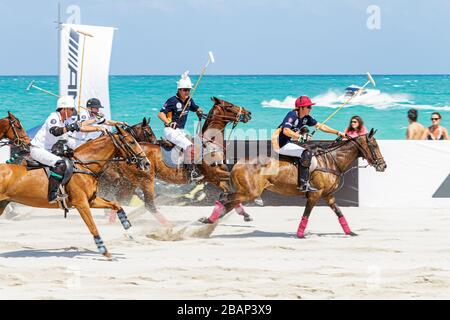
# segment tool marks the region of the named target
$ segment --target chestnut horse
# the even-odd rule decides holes
[[[135,165],[142,170],[148,170],[150,164],[140,146],[131,134],[127,134],[122,128],[116,126],[118,133],[105,135],[84,144],[77,148],[74,153],[74,161],[75,170],[72,177],[66,186],[66,190],[69,196],[67,202],[68,206],[76,208],[89,229],[100,252],[107,257],[111,257],[100,236],[89,208],[110,208],[118,211],[118,215],[125,229],[131,226],[123,210],[118,203],[106,200],[97,196],[97,188],[98,178],[107,163],[118,157],[122,159],[116,159]],[[59,204],[49,204],[47,199],[48,179],[44,169],[39,169],[28,171],[26,166],[3,164],[0,167],[0,216],[9,202],[15,202],[34,207],[49,208],[58,208]]]
[[[132,167],[124,166],[124,164],[116,163],[111,164],[108,169],[101,177],[101,185],[105,185],[105,190],[110,190],[110,194],[114,195],[118,201],[131,198],[136,188],[140,188],[144,195],[145,206],[161,223],[167,223],[157,209],[154,202],[155,195],[154,186],[154,181],[155,177],[166,182],[176,184],[185,184],[189,183],[186,172],[182,167],[178,168],[169,167],[165,163],[160,149],[162,141],[155,143],[141,143],[141,146],[151,163],[151,169],[147,172],[139,171]],[[240,122],[247,123],[251,118],[251,113],[243,108],[217,98],[213,97],[212,100],[214,104],[207,116],[204,124],[202,128],[202,143],[204,147],[204,156],[199,168],[205,177],[203,181],[209,182],[213,184],[226,192],[230,192],[231,188],[229,184],[229,180],[230,174],[227,167],[224,163],[226,146],[224,144],[224,131],[227,124],[232,123],[234,127]],[[247,221],[251,220],[250,216],[245,212],[241,204],[237,203],[235,207],[236,211]]]
[[[133,176],[130,181],[127,174],[124,179],[119,172],[113,171],[118,162],[110,162],[105,166],[104,174],[109,177],[108,181],[104,181],[103,174],[100,176],[98,186],[98,196],[121,203],[128,203],[134,193],[136,187]],[[0,120],[0,140],[5,139],[10,141],[0,142],[0,147],[3,145],[13,145],[20,148],[20,153],[12,156],[10,163],[27,165],[23,158],[29,153],[29,147],[30,140],[26,132],[22,126],[19,119],[15,117],[12,113],[8,112],[8,116]],[[142,123],[124,127],[124,130],[128,132],[134,137],[137,142],[142,142],[157,143],[157,139],[149,124],[151,120],[144,117]],[[123,186],[128,183],[128,188],[116,189],[114,183],[110,182],[115,179],[117,181],[121,180]],[[156,218],[163,223],[167,221],[163,216],[155,214]],[[134,166],[129,166],[124,164],[123,170],[127,171],[130,168],[135,168]],[[145,181],[141,180],[139,184],[146,185]],[[136,168],[135,171],[141,171]]]
[[[335,213],[346,235],[356,236],[350,229],[343,214],[337,205],[334,194],[338,189],[343,175],[357,158],[362,157],[378,171],[383,172],[387,167],[374,136],[375,132],[373,128],[368,134],[342,141],[332,143],[328,148],[318,151],[315,156],[318,164],[311,175],[311,183],[319,191],[306,193],[307,203],[297,233],[298,238],[304,238],[304,233],[311,211],[319,199],[323,198]],[[236,191],[227,195],[225,201],[217,202],[212,215],[208,218],[201,218],[200,221],[204,223],[215,223],[221,217],[228,213],[236,204],[251,201],[260,196],[265,189],[284,195],[305,195],[297,190],[297,169],[290,157],[280,157],[278,160],[274,158],[256,158],[241,160],[231,169],[231,181]]]

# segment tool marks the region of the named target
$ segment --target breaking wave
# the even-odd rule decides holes
[[[382,109],[405,109],[414,108],[420,110],[427,110],[450,111],[450,106],[426,105],[416,105],[409,94],[394,94],[382,93],[378,90],[368,89],[365,95],[358,96],[351,100],[348,106],[364,106],[369,108]],[[341,92],[330,90],[325,93],[318,95],[312,98],[313,102],[315,102],[317,106],[321,107],[338,108],[348,99]],[[283,100],[273,99],[269,101],[265,100],[261,102],[262,107],[289,109],[293,108],[296,98],[292,96],[288,96]]]

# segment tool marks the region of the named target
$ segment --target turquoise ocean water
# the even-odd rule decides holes
[[[264,129],[273,130],[282,120],[285,114],[291,109],[295,97],[302,95],[309,95],[317,105],[313,107],[312,115],[319,121],[323,120],[344,102],[342,95],[346,86],[354,84],[362,86],[367,80],[366,76],[338,75],[316,76],[310,75],[292,76],[206,76],[202,80],[194,97],[195,101],[207,112],[212,105],[210,97],[215,96],[246,108],[252,112],[252,121],[238,126],[242,129]],[[419,122],[426,126],[430,125],[431,112],[438,111],[443,116],[442,125],[450,128],[450,75],[373,75],[377,83],[376,91],[371,91],[340,111],[327,124],[342,131],[347,125],[351,116],[358,115],[363,118],[367,128],[378,128],[377,139],[404,139],[407,125],[406,113],[409,108],[419,109]],[[141,121],[144,116],[152,118],[151,124],[156,134],[161,137],[163,127],[156,114],[167,99],[176,93],[176,82],[180,76],[110,76],[110,87],[112,119],[126,121],[131,124]],[[24,126],[28,129],[41,124],[55,107],[57,99],[34,89],[27,93],[26,89],[31,80],[36,80],[36,85],[57,93],[57,76],[0,76],[0,116],[4,117],[9,109],[20,118]],[[193,133],[195,116],[191,115],[187,129]],[[332,135],[317,133],[314,138],[335,139]],[[193,82],[197,80],[197,76],[191,76]],[[265,140],[271,136],[259,136]]]

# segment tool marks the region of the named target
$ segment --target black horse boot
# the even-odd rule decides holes
[[[61,161],[56,162],[55,166],[50,172],[49,182],[48,193],[48,199],[49,203],[56,203],[57,201],[57,197],[58,189],[63,179],[66,168],[66,164],[63,160],[59,160]]]

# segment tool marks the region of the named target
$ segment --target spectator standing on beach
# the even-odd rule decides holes
[[[345,130],[344,133],[349,136],[353,138],[355,138],[361,135],[364,135],[368,133],[367,129],[364,125],[364,122],[362,118],[356,115],[351,118],[349,125]]]
[[[431,140],[449,140],[449,136],[447,128],[444,127],[440,125],[440,121],[443,117],[437,112],[433,112],[431,116],[432,125],[428,128],[426,139]]]
[[[417,122],[418,115],[418,111],[415,109],[410,109],[407,114],[408,119],[409,123],[406,134],[406,139],[409,140],[423,140],[427,131],[424,127],[424,126]]]

